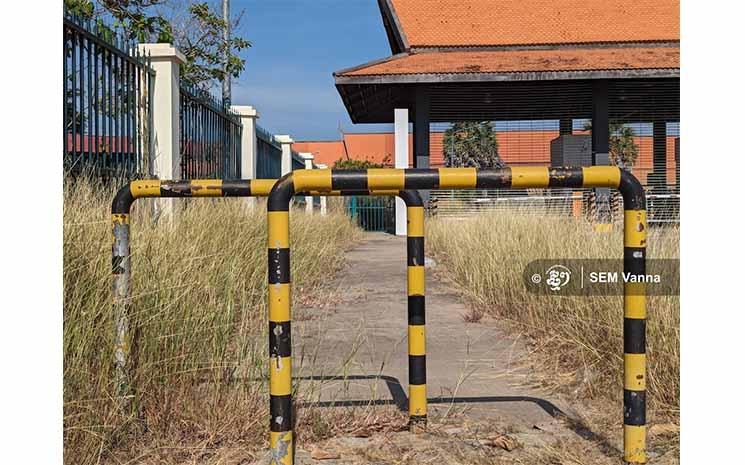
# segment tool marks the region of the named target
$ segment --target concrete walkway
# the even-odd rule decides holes
[[[383,403],[393,403],[406,410],[408,386],[406,279],[406,239],[385,234],[371,233],[363,242],[346,254],[347,266],[332,285],[340,289],[341,299],[337,305],[327,309],[307,308],[298,310],[293,330],[294,375],[302,377],[301,392],[304,401],[318,401],[324,404],[366,405],[371,399]],[[562,403],[524,385],[525,373],[515,361],[526,352],[520,341],[500,330],[496,321],[484,319],[479,323],[467,323],[463,316],[469,312],[451,288],[438,280],[432,270],[428,268],[426,286],[426,317],[427,379],[430,419],[436,420],[454,408],[461,410],[466,406],[468,417],[497,420],[521,429],[556,421],[551,415]]]

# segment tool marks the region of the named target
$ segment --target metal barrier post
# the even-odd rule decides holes
[[[482,170],[471,168],[411,169],[373,169],[354,171],[319,170],[311,171],[300,170],[283,176],[273,187],[267,205],[269,221],[269,280],[287,278],[282,284],[289,286],[289,205],[294,193],[309,190],[324,192],[339,190],[374,190],[516,188],[617,188],[624,198],[625,217],[624,236],[624,272],[643,273],[645,269],[646,225],[646,203],[643,188],[633,175],[616,167],[595,166],[577,168],[555,167],[522,167]],[[645,383],[645,288],[626,284],[624,306],[624,370],[625,374],[624,399],[624,459],[631,463],[646,463],[645,440],[646,406]],[[287,455],[288,447],[276,437],[273,429],[271,445],[275,463],[293,464],[292,454]],[[291,412],[292,402],[288,395],[280,404],[273,395],[270,408],[273,428],[277,420],[286,420],[282,415]],[[289,299],[285,303],[287,308],[272,301],[273,296],[270,289],[270,320],[286,315],[289,319]],[[291,424],[283,423],[282,440],[291,442],[293,433]],[[273,367],[271,375],[279,380],[281,376],[288,376],[279,371],[275,374]],[[276,351],[272,345],[269,351]]]

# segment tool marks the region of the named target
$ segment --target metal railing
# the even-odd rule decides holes
[[[150,58],[142,54],[133,42],[127,41],[101,23],[77,17],[66,11],[63,18],[63,161],[66,176],[87,173],[103,178],[137,178],[147,174],[152,137],[152,89],[155,72],[150,65]]]
[[[186,179],[204,178],[221,179],[240,178],[241,160],[241,146],[242,124],[239,115],[220,103],[207,92],[181,84],[180,89],[180,162],[182,177]]]
[[[434,216],[454,218],[465,218],[479,214],[502,211],[511,213],[538,216],[556,216],[594,218],[594,190],[590,189],[525,189],[517,190],[495,189],[485,189],[469,191],[453,190],[430,190],[429,213]],[[654,187],[645,187],[648,203],[648,213],[647,222],[651,224],[666,225],[679,224],[680,190],[673,185],[666,188]],[[623,220],[623,209],[622,198],[616,190],[611,195],[611,204],[612,222],[620,224]]]

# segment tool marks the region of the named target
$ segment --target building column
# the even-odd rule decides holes
[[[599,80],[592,83],[592,132],[591,136],[592,150],[592,166],[606,166],[610,164],[609,149],[610,136],[608,98],[608,81]],[[597,230],[608,230],[611,224],[610,197],[610,188],[596,188],[595,193],[595,202],[596,214],[594,219]]]
[[[396,108],[394,111],[394,124],[395,168],[401,169],[405,169],[409,167],[409,110],[405,108]],[[395,201],[396,222],[395,229],[396,235],[404,237],[407,233],[407,212],[405,202],[396,196]]]
[[[151,65],[155,72],[152,100],[152,127],[153,148],[149,162],[149,174],[163,180],[181,179],[180,164],[180,149],[179,145],[180,129],[179,109],[180,101],[180,85],[179,66],[186,62],[185,57],[180,51],[170,44],[138,44],[140,51],[151,59]],[[171,215],[174,211],[175,199],[158,199],[154,203],[156,217]]]
[[[257,148],[256,121],[259,117],[257,110],[251,106],[234,106],[230,109],[239,115],[242,124],[241,143],[241,154],[240,179],[256,179],[257,159]],[[252,208],[255,204],[256,200],[253,196],[245,199],[247,205]]]
[[[306,170],[313,170],[313,161],[314,157],[312,153],[304,152],[300,152],[299,154],[301,158],[302,158],[304,162],[304,166]],[[305,209],[307,214],[313,214],[313,196],[305,196]]]
[[[663,120],[654,120],[652,124],[653,126],[652,130],[653,160],[653,167],[652,172],[648,177],[647,184],[653,187],[665,188],[667,184],[667,171],[666,122]]]
[[[320,213],[323,217],[327,215],[327,196],[320,196]],[[318,169],[327,169],[327,165],[325,164],[318,164],[316,165]]]
[[[292,171],[292,155],[291,146],[294,141],[289,135],[274,135],[275,139],[281,146],[281,175],[283,176],[288,173]]]
[[[413,126],[414,160],[414,168],[425,169],[430,167],[430,101],[429,88],[422,86],[417,86],[415,93],[414,122]],[[424,203],[425,208],[429,208],[429,190],[421,190],[420,194]]]

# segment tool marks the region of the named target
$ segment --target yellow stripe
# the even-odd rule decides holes
[[[408,237],[424,237],[424,207],[407,207],[407,233]]]
[[[295,192],[314,191],[331,191],[332,181],[331,170],[327,169],[314,169],[312,170],[297,170],[293,172],[293,180]]]
[[[388,190],[378,190],[372,191],[371,190],[370,195],[375,196],[396,196],[398,195],[400,190],[396,189],[390,189]]]
[[[645,373],[646,361],[646,354],[624,354],[624,388],[628,390],[637,391],[642,391],[646,389],[646,377]]]
[[[125,214],[112,214],[112,222],[115,224],[128,224],[129,222],[129,215]]]
[[[408,355],[425,355],[426,346],[425,331],[425,325],[408,325]]]
[[[624,246],[629,247],[646,247],[646,235],[647,231],[646,214],[646,210],[624,210]]]
[[[619,167],[607,166],[595,166],[591,167],[583,167],[583,187],[602,187],[617,188],[620,183],[620,177],[621,173]]]
[[[530,166],[526,167],[511,167],[512,188],[536,188],[547,187],[549,182],[549,172],[547,167],[541,167]]]
[[[367,169],[368,183],[368,189],[372,191],[383,190],[399,190],[404,189],[405,180],[404,170],[400,169]]]
[[[270,394],[276,396],[288,395],[291,394],[292,387],[291,378],[291,369],[292,357],[271,357],[270,362]]]
[[[477,176],[477,172],[475,168],[441,168],[438,170],[439,178],[439,188],[473,188],[476,186]]]
[[[250,182],[251,195],[257,197],[261,197],[268,196],[276,181],[275,179],[252,179]]]
[[[160,180],[142,180],[132,181],[130,184],[130,192],[134,198],[151,197],[160,197],[160,188],[161,184]]]
[[[269,465],[292,465],[293,453],[293,431],[288,431],[286,432],[270,432],[270,447],[273,451],[273,455]],[[279,452],[282,452],[281,456],[278,461],[274,459],[274,452],[278,452],[276,455],[280,455]]]
[[[222,196],[222,180],[214,179],[198,179],[196,180],[190,180],[190,187],[192,196],[197,197],[218,197]]]
[[[291,320],[291,285],[288,283],[280,283],[278,284],[269,284],[269,316],[271,321],[276,322],[283,322]]]
[[[646,426],[642,426],[624,425],[624,460],[629,463],[638,464],[646,463],[647,459],[646,454]]]
[[[646,283],[624,283],[624,317],[642,319],[646,318]]]
[[[289,248],[289,212],[283,211],[272,212],[268,212],[268,240],[267,245],[269,249],[278,248]]]
[[[424,295],[425,289],[425,281],[424,266],[407,266],[407,283],[408,295]]]
[[[427,415],[427,396],[426,385],[409,385],[409,416],[418,415]]]

